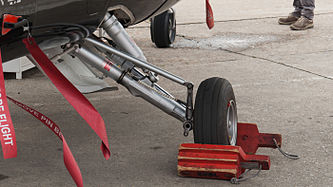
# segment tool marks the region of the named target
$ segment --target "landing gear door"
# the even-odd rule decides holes
[[[90,17],[87,13],[87,6],[86,1],[88,0],[74,0],[76,1],[70,0],[37,0],[37,18],[36,25],[42,25],[56,23],[60,23],[64,22],[71,23],[78,23],[82,24]]]

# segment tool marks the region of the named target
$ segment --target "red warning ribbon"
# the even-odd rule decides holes
[[[48,77],[53,83],[55,86],[65,98],[74,108],[96,133],[100,138],[102,140],[101,149],[106,160],[108,160],[110,156],[109,144],[107,136],[104,122],[102,118],[98,112],[93,106],[83,95],[79,90],[70,83],[67,79],[55,66],[38,46],[33,38],[27,38],[22,40],[28,50],[31,54],[35,60],[43,70]]]
[[[0,51],[0,102],[0,130],[1,142],[3,153],[4,159],[6,159],[13,158],[17,156],[17,149],[15,132],[10,114],[7,100],[6,95],[4,78],[3,71],[1,53],[1,49]]]
[[[212,29],[214,26],[214,20],[213,11],[210,4],[209,0],[206,0],[206,23],[209,29]]]
[[[50,119],[48,117],[37,111],[7,96],[8,99],[18,106],[26,111],[40,121],[55,133],[63,143],[63,155],[64,163],[67,169],[78,187],[82,187],[83,186],[83,182],[81,173],[76,161],[60,129],[58,125],[57,125]]]

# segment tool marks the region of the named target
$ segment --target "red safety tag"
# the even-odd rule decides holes
[[[2,25],[1,34],[4,35],[11,31],[11,29],[7,28],[5,28],[5,23],[17,23],[20,18],[22,18],[21,16],[17,16],[9,14],[3,14],[2,19],[3,19],[2,21]]]
[[[1,142],[3,153],[4,159],[6,159],[13,158],[17,156],[17,151],[16,138],[14,129],[10,114],[7,100],[6,95],[4,78],[3,71],[1,53],[1,49],[0,52],[0,102],[0,130]]]
[[[89,101],[85,98],[81,92],[70,83],[67,79],[55,66],[38,46],[33,38],[27,38],[23,40],[23,42],[28,50],[36,61],[56,87],[66,99],[75,109],[90,126],[96,133],[100,138],[102,140],[101,149],[106,160],[108,160],[110,156],[109,144],[107,136],[104,122],[101,116]]]
[[[70,174],[75,182],[77,186],[81,187],[83,186],[83,182],[81,173],[76,161],[75,160],[70,149],[69,148],[67,143],[58,125],[57,125],[50,119],[46,116],[39,112],[15,100],[7,96],[9,100],[10,100],[15,104],[23,109],[39,120],[56,134],[63,143],[63,157],[65,165]]]
[[[209,0],[206,0],[206,23],[209,29],[212,29],[214,26],[214,20],[213,11],[210,4]]]

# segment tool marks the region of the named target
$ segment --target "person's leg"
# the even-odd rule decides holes
[[[290,25],[294,23],[301,17],[301,13],[303,8],[301,2],[301,0],[294,0],[293,4],[294,8],[295,8],[293,12],[288,15],[290,16],[279,18],[278,23],[282,25]]]
[[[301,12],[301,15],[311,20],[313,19],[314,15],[315,4],[315,0],[300,0],[301,4],[301,5],[303,8]]]
[[[302,12],[303,7],[301,1],[304,1],[302,0],[294,0],[293,5],[295,9],[294,10],[291,14],[295,17],[300,17]]]
[[[293,30],[304,30],[315,27],[314,26],[313,21],[315,4],[314,3],[315,0],[300,0],[301,5],[303,9],[301,11],[301,17],[297,20],[298,21],[294,23],[289,27]]]

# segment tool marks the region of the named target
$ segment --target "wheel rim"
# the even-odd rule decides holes
[[[236,104],[234,100],[230,100],[228,104],[227,115],[227,128],[229,141],[230,145],[236,145],[237,137],[237,117]]]
[[[168,23],[169,21],[168,27],[169,25],[168,31],[169,29],[169,39],[171,43],[173,42],[175,35],[176,27],[176,23],[174,19],[174,13],[172,13],[172,14],[169,18]]]

